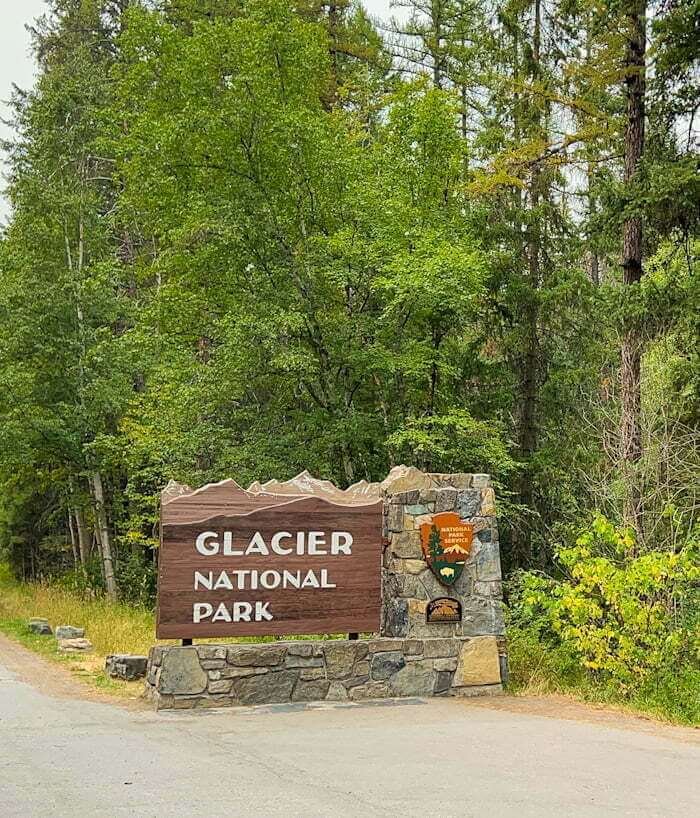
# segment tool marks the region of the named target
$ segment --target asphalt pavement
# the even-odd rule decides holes
[[[502,701],[489,703],[455,699],[410,700],[357,705],[282,706],[199,712],[151,712],[49,691],[44,684],[24,681],[0,653],[0,816],[8,818],[153,816],[159,818],[236,816],[407,816],[496,818],[505,817],[622,816],[670,818],[700,816],[700,748],[696,733],[624,723],[519,712]],[[45,675],[54,671],[43,661],[37,665]]]

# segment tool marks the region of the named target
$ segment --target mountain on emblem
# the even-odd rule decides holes
[[[473,528],[470,524],[461,522],[458,514],[454,512],[445,512],[432,515],[431,522],[421,524],[420,528],[422,548],[426,561],[436,577],[441,583],[447,586],[453,585],[461,574],[466,560],[470,552],[473,538]]]

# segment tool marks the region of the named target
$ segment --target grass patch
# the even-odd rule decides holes
[[[510,678],[507,688],[510,694],[537,696],[552,694],[566,695],[585,702],[612,705],[634,714],[648,716],[667,722],[681,725],[700,726],[700,669],[690,666],[671,668],[664,674],[649,679],[637,690],[624,690],[610,682],[594,678],[564,649],[545,646],[529,632],[511,628],[508,635],[508,646]]]
[[[7,566],[0,564],[0,620],[6,623],[15,621],[25,622],[32,617],[42,617],[47,618],[54,629],[58,625],[69,624],[85,628],[87,637],[94,646],[95,653],[104,656],[113,653],[131,653],[146,654],[154,642],[155,622],[153,613],[149,610],[119,603],[111,603],[102,598],[84,598],[72,592],[53,585],[17,583],[11,576]],[[41,650],[38,643],[21,641],[29,647]],[[7,625],[9,636],[14,628]]]
[[[57,585],[38,583],[20,583],[13,578],[7,565],[0,562],[0,631],[34,651],[52,660],[61,662],[84,681],[105,692],[133,698],[142,692],[142,682],[125,682],[112,679],[104,674],[104,661],[107,654],[128,653],[146,655],[154,644],[177,644],[179,640],[155,640],[155,615],[151,610],[124,603],[112,603],[102,597],[87,597]],[[85,628],[85,635],[94,646],[91,654],[62,654],[58,652],[56,638],[31,634],[26,625],[31,617],[45,617],[55,631],[57,625],[67,624]],[[345,633],[318,637],[299,636],[281,637],[245,637],[222,639],[197,639],[198,643],[237,643],[318,638],[329,639],[347,638]]]

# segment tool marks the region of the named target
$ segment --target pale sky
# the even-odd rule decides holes
[[[44,12],[46,8],[45,0],[0,0],[0,119],[8,119],[9,111],[6,103],[10,96],[13,82],[21,88],[31,88],[34,74],[34,66],[29,53],[29,36],[25,29],[25,24],[33,20]],[[364,4],[371,15],[385,18],[390,16],[390,0],[364,0]],[[0,223],[6,222],[8,214],[8,205],[0,194]],[[8,138],[11,134],[10,128],[0,122],[0,138]],[[3,178],[0,188],[4,188],[5,183]]]

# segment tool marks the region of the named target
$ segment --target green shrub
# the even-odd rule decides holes
[[[616,529],[609,521],[599,516],[572,546],[559,548],[556,555],[563,577],[555,578],[531,572],[520,574],[511,584],[510,602],[511,648],[516,681],[543,686],[548,674],[556,680],[550,686],[584,687],[590,685],[628,700],[657,702],[653,709],[670,709],[657,706],[665,695],[677,701],[672,709],[688,714],[698,711],[697,700],[700,693],[700,636],[698,626],[698,587],[700,580],[697,542],[688,542],[679,550],[638,553],[630,531]],[[678,691],[680,685],[690,685],[691,690]]]

